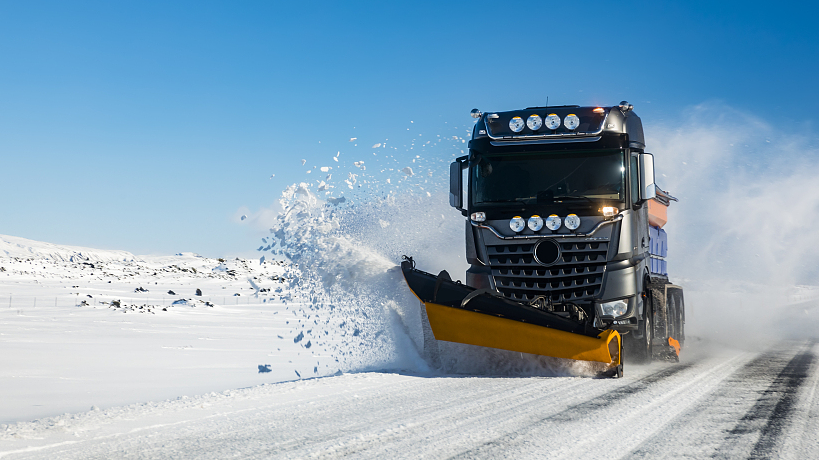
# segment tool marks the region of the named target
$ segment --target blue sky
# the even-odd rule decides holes
[[[652,124],[674,125],[696,104],[716,102],[815,139],[819,93],[816,88],[819,36],[813,4],[753,2],[558,2],[521,2],[515,6],[507,2],[135,2],[0,2],[0,233],[59,243],[154,253],[192,251],[211,256],[242,254],[255,247],[257,235],[235,221],[238,210],[269,207],[287,184],[307,179],[301,158],[312,164],[324,163],[339,151],[355,151],[348,139],[358,137],[362,150],[388,137],[400,143],[416,133],[464,135],[469,109],[500,110],[546,104],[612,104],[629,99],[650,131]],[[460,153],[450,145],[434,152],[447,161]]]

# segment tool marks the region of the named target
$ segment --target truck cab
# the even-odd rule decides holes
[[[496,291],[508,299],[525,303],[600,329],[614,329],[645,342],[643,354],[650,352],[653,329],[651,316],[661,307],[652,305],[651,289],[668,283],[663,250],[655,250],[660,228],[650,224],[649,207],[675,199],[655,187],[653,154],[646,153],[642,122],[626,101],[616,106],[551,106],[501,112],[471,111],[476,120],[467,155],[456,159],[450,170],[450,204],[465,216],[466,257],[470,267],[465,275],[467,286]],[[653,299],[654,304],[665,303],[665,292],[662,299]]]

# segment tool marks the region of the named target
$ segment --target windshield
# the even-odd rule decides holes
[[[565,154],[547,153],[487,155],[482,155],[477,165],[472,168],[473,188],[473,201],[475,205],[517,202],[528,204],[545,204],[563,201],[593,202],[614,200],[625,201],[625,180],[624,153],[618,150],[606,150],[604,151],[576,152]]]

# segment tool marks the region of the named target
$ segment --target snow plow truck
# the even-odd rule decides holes
[[[655,184],[653,154],[647,153],[641,120],[633,111],[633,106],[625,101],[614,107],[546,106],[503,112],[471,111],[476,121],[467,155],[456,159],[450,166],[450,204],[465,216],[466,257],[469,264],[465,284],[451,279],[446,270],[436,275],[418,270],[409,256],[402,263],[402,270],[409,287],[422,303],[422,318],[435,339],[546,356],[604,363],[602,375],[622,377],[624,355],[629,361],[644,362],[656,359],[677,361],[684,342],[685,311],[682,288],[669,282],[666,263],[667,249],[667,208],[674,198]]]

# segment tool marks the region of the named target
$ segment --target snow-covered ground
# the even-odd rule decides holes
[[[63,247],[0,235],[0,386],[3,396],[0,406],[0,424],[69,412],[225,390],[337,372],[336,360],[326,353],[326,343],[293,342],[305,319],[298,311],[300,303],[289,302],[293,268],[284,262],[234,259],[223,261],[187,254],[163,257],[134,255],[121,251],[108,251]],[[269,365],[269,372],[259,372],[259,365]]]
[[[424,457],[429,458],[612,458],[815,458],[819,457],[819,346],[808,329],[801,330],[805,340],[785,342],[760,337],[752,348],[736,349],[712,339],[690,338],[681,364],[628,365],[623,380],[595,380],[586,364],[455,346],[441,369],[430,369],[420,358],[412,329],[412,313],[396,293],[388,294],[380,306],[356,309],[327,293],[345,288],[355,303],[377,291],[361,291],[345,281],[348,277],[384,288],[395,281],[390,263],[341,241],[311,240],[340,264],[323,268],[319,284],[314,284],[292,262],[210,259],[191,254],[160,257],[50,245],[17,238],[0,238],[0,458],[338,458]],[[808,291],[792,307],[790,321],[815,324],[817,308]],[[359,261],[381,268],[353,270]]]
[[[575,377],[527,378],[417,375],[405,373],[360,373],[203,394],[198,396],[89,411],[10,425],[0,432],[0,457],[21,458],[420,458],[818,458],[819,448],[815,435],[819,429],[819,347],[813,342],[779,344],[762,353],[723,349],[717,353],[702,344],[693,347],[680,365],[632,366],[624,379],[602,380]]]

